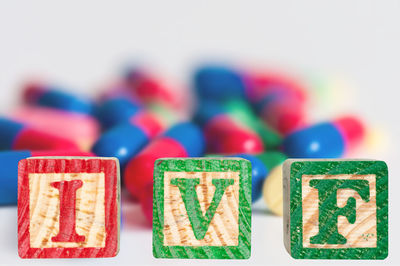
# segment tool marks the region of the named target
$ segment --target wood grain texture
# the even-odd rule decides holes
[[[156,258],[192,258],[239,259],[249,258],[251,245],[250,237],[251,231],[251,165],[249,161],[237,158],[190,158],[186,159],[176,158],[157,160],[155,164],[154,179],[153,222],[153,253]]]
[[[119,217],[120,203],[119,168],[118,161],[114,158],[72,157],[36,157],[23,160],[19,162],[18,197],[18,233],[19,255],[23,258],[69,258],[112,257],[118,253],[119,245]],[[78,184],[68,195],[67,184]],[[62,202],[71,205],[64,206]],[[76,238],[71,237],[76,234]]]
[[[283,174],[284,204],[284,231],[285,247],[294,258],[320,259],[384,259],[388,255],[388,173],[386,164],[382,161],[354,160],[287,160],[284,164]]]
[[[239,172],[164,172],[164,244],[168,246],[182,245],[189,246],[237,246],[239,230],[238,225],[239,189]],[[194,235],[187,211],[178,187],[170,184],[173,178],[197,178],[200,182],[195,188],[200,204],[202,215],[206,215],[206,211],[209,209],[216,190],[212,182],[213,179],[234,179],[234,184],[227,187],[212,219],[204,238],[198,240]]]
[[[104,247],[106,235],[105,230],[105,208],[104,199],[105,194],[104,173],[50,173],[48,174],[38,173],[29,174],[30,206],[30,246],[34,248],[67,247]],[[76,191],[76,222],[75,226],[76,232],[80,235],[85,236],[85,241],[81,242],[57,242],[51,241],[51,237],[56,236],[59,232],[60,210],[59,190],[50,185],[52,182],[68,180],[82,180],[83,186]]]
[[[303,247],[308,248],[365,248],[369,247],[373,248],[377,246],[376,223],[376,175],[302,175],[302,204],[303,226]],[[347,240],[345,244],[313,244],[309,242],[311,238],[319,233],[320,227],[318,220],[319,208],[318,190],[310,186],[310,180],[317,179],[353,180],[364,180],[368,181],[370,194],[369,199],[366,203],[354,189],[339,189],[337,192],[337,204],[340,209],[346,206],[348,199],[352,197],[356,199],[356,217],[354,223],[350,223],[345,216],[337,216],[337,228],[340,235],[344,236]]]

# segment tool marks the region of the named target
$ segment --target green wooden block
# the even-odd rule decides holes
[[[239,158],[208,158],[166,158],[158,159],[155,163],[153,197],[153,255],[157,258],[184,258],[207,259],[249,259],[251,251],[251,163],[247,160]]]
[[[368,160],[314,160],[296,160],[290,159],[285,161],[283,168],[284,214],[284,240],[286,248],[293,258],[300,259],[385,259],[388,254],[388,172],[386,163],[382,161]]]

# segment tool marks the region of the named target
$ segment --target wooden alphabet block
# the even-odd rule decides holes
[[[388,171],[386,163],[382,161],[366,160],[333,160],[325,159],[295,160],[291,159],[285,161],[283,168],[284,214],[284,240],[286,248],[293,258],[300,259],[385,259],[388,254]]]
[[[113,158],[91,157],[30,157],[19,162],[18,171],[18,253],[21,258],[79,258],[112,257],[117,255],[119,248],[120,203],[119,164],[117,159]]]
[[[251,163],[245,159],[237,158],[170,158],[160,159],[155,162],[154,179],[153,214],[153,255],[157,258],[234,259],[246,259],[250,257],[251,245]]]

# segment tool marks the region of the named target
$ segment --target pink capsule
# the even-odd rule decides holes
[[[0,118],[0,150],[8,150],[12,149],[17,150],[25,149],[34,150],[79,150],[79,147],[73,142],[67,139],[56,136],[30,127],[24,124],[16,122],[12,120],[4,118]]]
[[[336,127],[341,133],[343,137],[345,146],[347,151],[350,152],[356,149],[363,142],[365,138],[366,132],[365,126],[362,121],[357,118],[358,117],[347,115],[349,116],[343,116],[337,119],[333,122]]]
[[[20,107],[12,114],[12,118],[16,121],[31,126],[38,130],[44,131],[55,136],[70,140],[78,145],[83,150],[89,150],[92,145],[99,135],[100,131],[99,123],[92,116],[76,113],[72,113],[64,111],[41,107]]]
[[[134,125],[138,126],[143,129],[143,130],[146,134],[151,139],[163,132],[167,127],[168,124],[164,121],[162,121],[161,117],[155,113],[147,110],[142,110],[137,113],[130,118],[130,123]]]

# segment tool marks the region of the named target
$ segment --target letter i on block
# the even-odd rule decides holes
[[[388,171],[386,163],[382,161],[366,160],[312,160],[296,160],[290,159],[285,161],[283,168],[284,214],[284,240],[286,248],[293,258],[300,259],[385,259],[388,254]]]
[[[117,255],[119,248],[120,203],[119,164],[117,158],[91,157],[32,157],[20,161],[18,167],[18,253],[21,258],[80,258],[113,257]]]
[[[157,258],[184,258],[207,259],[246,259],[250,257],[251,245],[251,165],[250,161],[239,158],[172,158],[160,159],[155,162],[153,208],[153,255]]]

